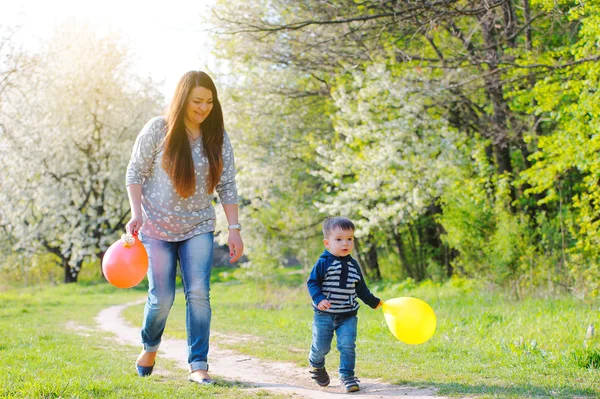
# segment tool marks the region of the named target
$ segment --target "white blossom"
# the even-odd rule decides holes
[[[18,89],[7,92],[2,101],[1,123],[6,127],[0,138],[0,154],[2,161],[0,184],[0,220],[11,227],[11,233],[16,239],[13,250],[33,253],[56,248],[78,273],[82,259],[106,249],[120,234],[129,212],[124,176],[134,139],[145,122],[159,111],[162,99],[150,81],[140,79],[131,72],[127,51],[117,38],[99,36],[87,29],[68,24],[61,27],[45,45],[40,55],[43,62],[19,78]]]

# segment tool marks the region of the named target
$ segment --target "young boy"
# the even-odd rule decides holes
[[[354,374],[355,362],[355,343],[357,332],[357,311],[359,307],[357,296],[374,310],[381,305],[381,301],[370,292],[365,282],[358,264],[351,256],[354,245],[354,224],[348,219],[341,216],[326,219],[323,226],[324,244],[326,248],[312,269],[307,285],[314,309],[314,317],[312,331],[312,344],[309,356],[312,377],[320,387],[329,385],[330,379],[325,367],[325,357],[330,350],[334,330],[337,337],[337,347],[340,355],[339,375],[346,393],[361,390]]]

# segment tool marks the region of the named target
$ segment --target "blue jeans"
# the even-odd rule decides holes
[[[340,353],[340,357],[339,374],[340,378],[346,378],[354,375],[355,363],[355,344],[357,333],[357,324],[358,318],[355,316],[344,316],[328,314],[320,311],[315,311],[312,329],[312,343],[309,358],[309,362],[312,367],[321,368],[325,367],[325,356],[329,353],[334,332],[334,330],[337,338],[337,348]]]
[[[176,277],[176,266],[178,260],[180,265],[186,304],[186,323],[188,350],[188,362],[192,372],[198,370],[208,370],[207,356],[209,348],[209,340],[211,316],[211,311],[209,294],[213,247],[213,232],[193,236],[186,240],[178,242],[169,242],[155,239],[145,236],[141,238],[149,257],[148,282],[149,280],[148,298],[145,306],[144,317],[141,333],[142,341],[145,350],[149,352],[157,352],[169,313],[175,297]]]

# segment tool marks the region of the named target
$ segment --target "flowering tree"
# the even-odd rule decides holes
[[[293,254],[306,266],[313,262],[314,253],[320,249],[315,247],[313,239],[320,234],[320,224],[324,217],[312,204],[312,200],[325,193],[319,191],[323,180],[309,172],[316,167],[312,138],[328,134],[330,122],[318,116],[329,111],[327,101],[317,95],[307,102],[307,97],[283,96],[274,89],[285,82],[296,81],[299,87],[308,92],[313,88],[298,81],[297,77],[283,72],[274,75],[267,69],[244,70],[244,62],[230,66],[230,76],[238,73],[245,78],[235,82],[224,80],[224,107],[226,127],[232,132],[231,137],[236,153],[237,181],[241,199],[240,216],[244,226],[244,238],[253,267],[263,270],[278,266],[287,255]]]
[[[41,55],[43,62],[27,75],[19,77],[19,90],[10,91],[3,100],[3,122],[5,130],[0,138],[3,161],[0,197],[2,219],[14,240],[13,250],[27,253],[50,252],[57,256],[65,274],[65,282],[75,282],[86,257],[101,256],[123,227],[128,217],[129,207],[124,185],[124,174],[134,139],[144,123],[158,112],[162,99],[150,82],[138,78],[131,72],[127,51],[116,38],[99,36],[87,29],[68,24],[59,29],[45,47]]]
[[[349,87],[340,86],[332,93],[338,111],[333,119],[338,141],[323,143],[318,147],[321,169],[315,172],[324,178],[331,186],[332,194],[319,204],[326,213],[354,215],[360,218],[358,234],[363,236],[385,224],[394,225],[410,223],[440,196],[449,180],[449,171],[461,163],[460,154],[457,150],[458,137],[445,119],[427,111],[425,99],[402,79],[397,78],[385,65],[379,64],[353,74]]]
[[[336,139],[323,143],[317,148],[320,167],[315,173],[327,180],[329,196],[317,204],[323,213],[348,215],[357,221],[359,239],[380,234],[394,239],[382,240],[381,245],[391,241],[399,254],[402,266],[409,276],[418,279],[425,278],[426,261],[415,252],[410,263],[404,248],[410,244],[409,234],[414,233],[423,241],[427,233],[420,224],[421,216],[429,211],[465,162],[459,135],[442,115],[438,115],[422,92],[436,89],[417,87],[418,76],[397,76],[393,68],[382,63],[373,65],[362,71],[356,70],[340,80],[332,94],[337,111],[333,117]],[[373,259],[366,258],[364,262],[376,272],[378,268]],[[365,241],[369,246],[375,244],[373,239]],[[431,84],[423,80],[419,85],[426,86]],[[363,248],[364,252],[371,253],[371,248]],[[416,242],[417,246],[425,246],[424,242]]]

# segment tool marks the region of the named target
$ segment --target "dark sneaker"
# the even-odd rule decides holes
[[[325,368],[315,368],[313,367],[310,371],[311,377],[318,385],[324,387],[329,385],[330,383],[330,378]]]
[[[355,376],[351,376],[351,377],[342,378],[342,385],[344,388],[346,392],[355,392],[360,390],[359,381]]]

